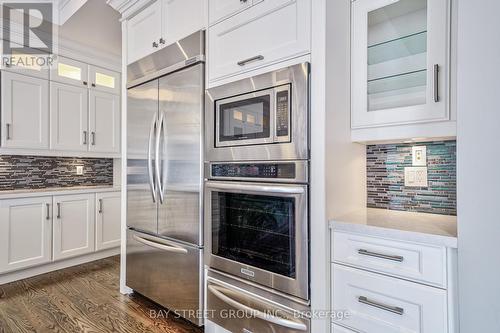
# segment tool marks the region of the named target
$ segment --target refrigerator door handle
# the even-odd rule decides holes
[[[154,183],[153,166],[152,157],[151,159],[153,139],[154,132],[157,127],[157,119],[156,114],[155,114],[152,120],[150,130],[148,144],[148,155],[147,162],[148,176],[150,188],[152,195],[153,202],[156,203],[157,197],[157,193],[156,188]]]
[[[134,240],[148,246],[162,250],[169,252],[177,253],[182,254],[187,254],[188,250],[184,248],[179,246],[175,246],[171,245],[171,246],[153,241],[148,239],[143,238],[136,235],[133,235]]]
[[[223,293],[223,290],[230,291],[225,288],[221,286],[208,285],[207,289],[215,296],[225,303],[239,310],[244,312],[249,315],[267,322],[272,323],[277,325],[295,330],[303,331],[307,331],[307,326],[302,323],[293,321],[288,319],[275,316],[258,310],[241,303],[231,298]],[[252,298],[248,297],[248,300],[255,300]],[[243,294],[238,293],[239,295],[244,296]]]
[[[155,163],[155,170],[156,180],[158,188],[160,203],[163,204],[164,200],[164,187],[162,181],[162,177],[160,173],[160,167],[164,165],[164,162],[160,158],[160,154],[161,134],[165,132],[164,114],[165,113],[161,112],[156,135],[156,140]],[[163,174],[163,170],[161,173]]]

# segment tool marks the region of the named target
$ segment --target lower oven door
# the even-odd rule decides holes
[[[209,272],[207,280],[207,320],[221,327],[229,332],[248,333],[310,333],[310,319],[306,316],[309,309],[308,305],[301,304],[281,295],[224,276],[220,279],[220,274]]]
[[[127,233],[126,274],[126,285],[141,294],[199,326],[203,324],[201,313],[203,306],[203,288],[202,249],[174,241],[156,237],[129,229]]]
[[[207,181],[205,185],[206,257],[206,264],[210,267],[306,300],[309,299],[308,258],[308,185],[273,184],[237,182]]]

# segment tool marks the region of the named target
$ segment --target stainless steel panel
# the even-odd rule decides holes
[[[309,158],[309,63],[303,63],[276,71],[241,80],[207,90],[205,97],[206,116],[205,121],[205,158],[206,162],[225,161],[235,161],[258,160],[266,161],[273,160],[304,160]],[[222,99],[257,91],[267,89],[286,84],[291,84],[291,137],[289,142],[231,147],[216,147],[215,137],[216,113],[216,101]]]
[[[127,87],[131,87],[174,71],[198,61],[204,61],[205,47],[205,31],[199,31],[177,42],[165,47],[158,51],[127,66]]]
[[[128,230],[127,235],[127,255],[126,285],[141,294],[184,317],[197,325],[202,325],[203,321],[199,314],[203,307],[203,279],[202,250],[197,247],[192,247],[179,243]]]
[[[155,183],[151,184],[153,169],[149,169],[152,156],[151,152],[154,144],[151,139],[151,130],[155,130],[153,125],[158,116],[158,81],[156,80],[128,90],[127,135],[128,135],[127,144],[127,225],[136,229],[152,233],[157,233],[158,229],[157,220],[157,205],[154,201],[155,192]]]
[[[304,333],[311,332],[308,306],[267,289],[260,288],[229,277],[210,270],[209,269],[207,281],[207,312],[211,321],[231,332],[278,333]]]
[[[309,182],[309,161],[301,161],[251,161],[251,163],[258,164],[272,163],[273,164],[287,164],[291,163],[295,164],[295,178],[288,178],[280,179],[282,178],[277,178],[237,177],[223,177],[213,176],[211,168],[213,164],[220,164],[218,163],[205,163],[205,168],[204,172],[205,176],[205,179],[231,181],[238,180],[236,181],[257,182],[284,183],[303,183],[305,184]],[[241,162],[224,162],[224,164],[237,164]]]
[[[296,185],[261,183],[228,182],[216,181],[206,181],[204,199],[205,206],[206,242],[205,262],[209,267],[283,292],[307,300],[309,299],[309,267],[308,204],[308,185]],[[212,192],[224,192],[253,194],[265,196],[290,197],[295,198],[295,220],[296,278],[291,278],[255,267],[217,256],[212,253],[212,230],[213,226],[212,217]],[[247,272],[252,272],[251,276]]]
[[[203,83],[204,65],[199,64],[160,78],[159,85],[160,112],[163,116],[164,132],[160,137],[161,163],[157,164],[161,167],[161,175],[160,180],[163,185],[164,195],[163,203],[159,207],[158,231],[160,235],[197,245],[203,245],[202,222],[200,197],[202,186],[202,142],[203,98],[204,87]]]

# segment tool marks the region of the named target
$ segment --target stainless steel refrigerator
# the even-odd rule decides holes
[[[128,66],[127,141],[127,231],[126,286],[198,325],[202,325],[202,321],[197,314],[203,309],[203,261],[202,188],[202,139],[204,80],[204,32],[199,32]]]

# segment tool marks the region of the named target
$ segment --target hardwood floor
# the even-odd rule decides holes
[[[150,311],[157,314],[162,308],[141,296],[135,294],[128,296],[119,293],[119,257],[110,258],[42,275],[0,286],[0,333],[35,332],[99,333],[114,332],[134,333],[145,332],[184,333],[200,333],[204,331],[194,327],[182,319],[160,316],[150,316]]]

